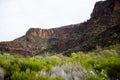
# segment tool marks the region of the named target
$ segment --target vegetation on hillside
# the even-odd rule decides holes
[[[5,53],[0,55],[0,67],[4,69],[5,73],[4,80],[71,80],[93,80],[119,80],[120,78],[120,46],[118,45],[113,45],[115,46],[111,46],[107,49],[101,49],[100,47],[96,47],[98,48],[92,52],[74,52],[70,54],[72,55],[68,57],[61,54],[59,54],[51,56],[40,56],[27,57],[15,56]],[[0,75],[1,77],[1,73]]]

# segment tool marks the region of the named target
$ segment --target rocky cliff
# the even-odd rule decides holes
[[[102,46],[100,47],[108,46],[113,44],[120,43],[120,22],[120,0],[108,0],[104,1],[100,1],[96,3],[90,18],[89,20],[85,22],[80,24],[76,24],[64,26],[57,28],[49,29],[31,28],[29,29],[25,35],[12,41],[8,42],[1,42],[0,45],[0,51],[2,52],[17,53],[27,55],[33,55],[46,52],[62,52],[64,53],[82,50],[82,51],[86,51],[94,49],[97,45]]]
[[[105,1],[100,1],[96,3],[93,11],[91,15],[91,18],[97,18],[103,16],[112,14],[115,10],[116,11],[120,10],[120,0],[107,0]]]
[[[48,39],[55,38],[62,39],[64,37],[65,39],[66,34],[72,32],[74,27],[71,25],[69,25],[69,27],[58,28],[50,29],[45,29],[35,28],[31,28],[27,31],[26,35],[35,36],[40,37],[38,38]]]

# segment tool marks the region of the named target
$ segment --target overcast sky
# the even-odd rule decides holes
[[[71,24],[80,23],[85,21],[90,18],[90,15],[93,9],[94,5],[96,1],[101,1],[99,0],[0,0],[0,41],[5,41],[14,40],[14,39],[19,37],[25,34],[28,29],[32,27],[35,28],[43,28],[45,29],[58,27]]]

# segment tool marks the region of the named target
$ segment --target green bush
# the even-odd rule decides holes
[[[33,71],[30,71],[28,68],[25,72],[21,71],[16,71],[12,74],[11,79],[12,80],[36,80],[36,76],[34,75],[37,74]]]
[[[6,80],[65,80],[58,76],[51,78],[50,74],[51,69],[53,69],[53,67],[57,66],[61,67],[62,65],[69,64],[69,63],[73,65],[82,66],[82,67],[87,69],[88,72],[92,70],[93,71],[95,75],[91,75],[91,72],[86,78],[86,80],[110,80],[108,79],[115,80],[120,79],[120,66],[119,49],[120,47],[118,46],[117,48],[114,46],[107,49],[102,50],[101,48],[100,48],[92,52],[77,52],[71,53],[71,55],[70,57],[64,56],[62,54],[62,57],[57,55],[49,56],[43,56],[25,57],[21,57],[17,56],[17,57],[6,53],[2,55],[0,55],[0,67],[4,68],[6,72],[5,79]],[[45,71],[45,75],[44,75],[40,73],[43,69]]]

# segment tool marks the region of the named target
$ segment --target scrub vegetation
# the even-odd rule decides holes
[[[120,50],[119,52],[120,48],[119,45],[113,45],[106,49],[102,49],[99,47],[98,46],[96,50],[89,52],[74,52],[69,56],[64,56],[61,54],[52,55],[50,56],[46,55],[42,56],[43,55],[38,55],[31,57],[30,56],[24,57],[16,55],[11,55],[7,53],[1,54],[0,57],[0,69],[4,69],[4,73],[3,80],[119,80],[120,78]],[[0,73],[0,78],[2,78],[1,75]]]

